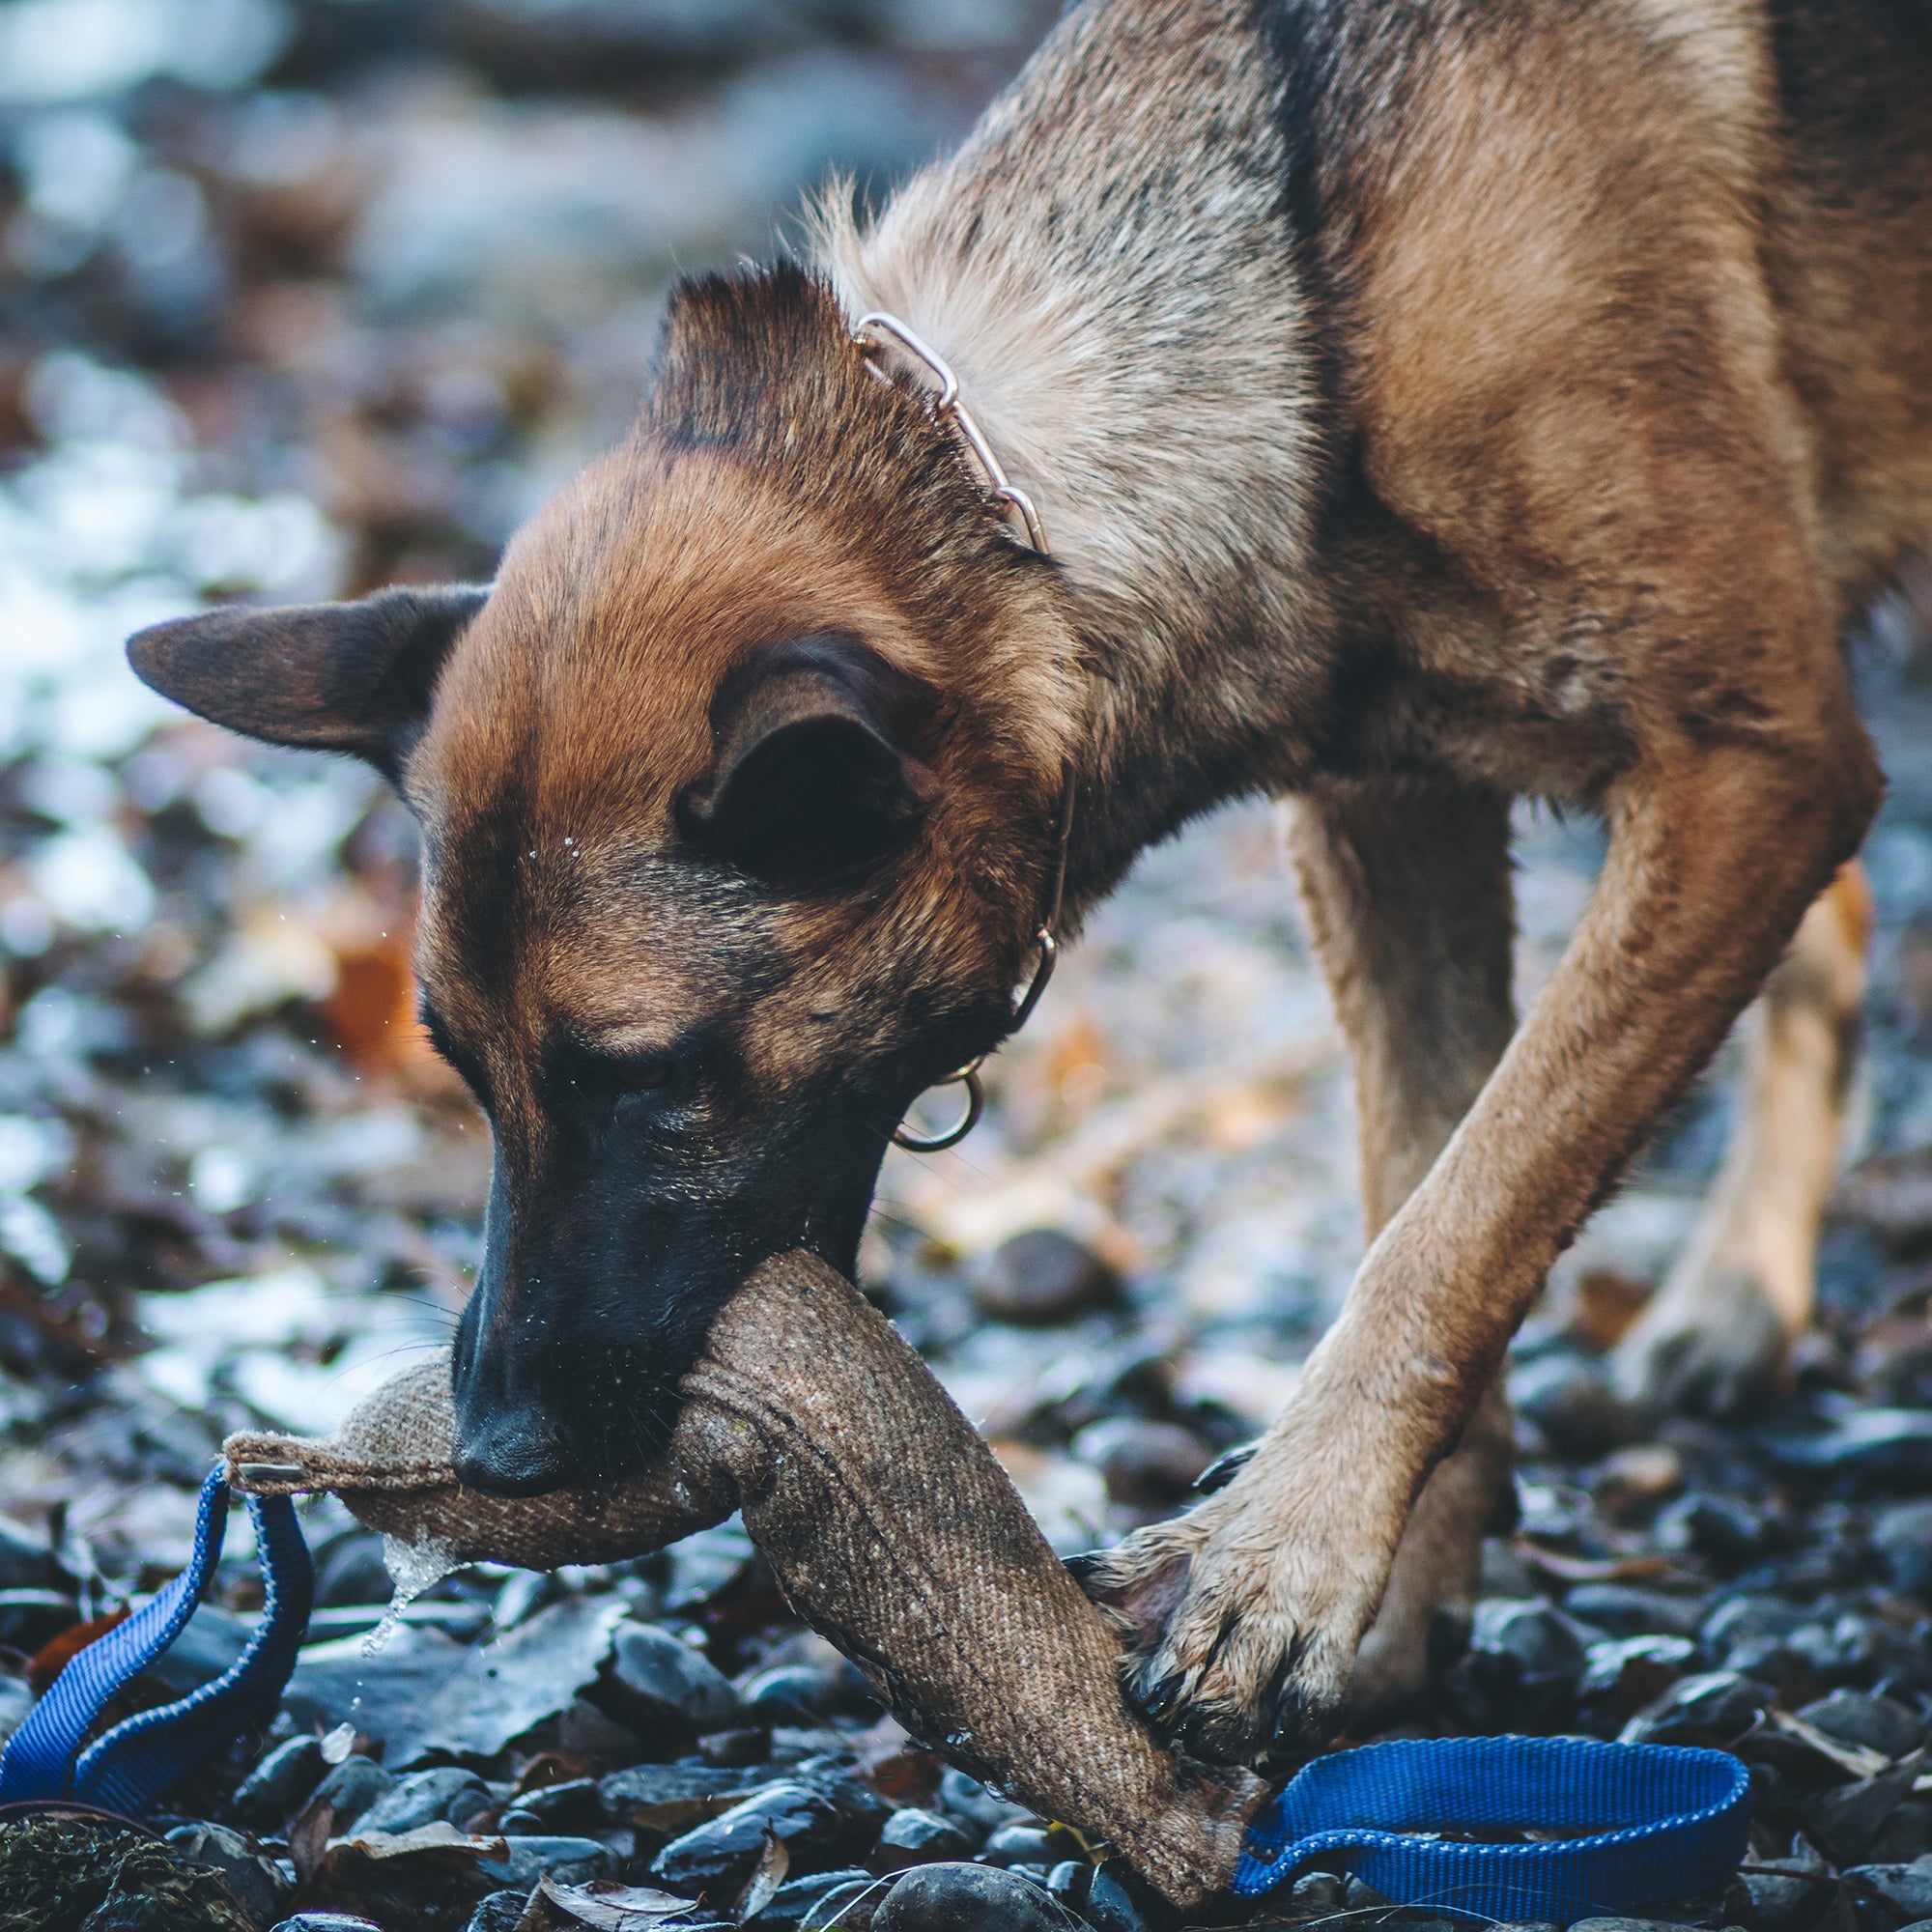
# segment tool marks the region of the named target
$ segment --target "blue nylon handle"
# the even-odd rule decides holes
[[[292,1671],[307,1623],[313,1596],[313,1569],[290,1498],[248,1496],[266,1590],[262,1620],[245,1653],[226,1673],[173,1703],[128,1718],[82,1749],[87,1731],[115,1693],[166,1650],[190,1618],[222,1548],[230,1494],[218,1467],[203,1486],[198,1505],[193,1554],[186,1569],[128,1620],[76,1654],[13,1735],[0,1758],[0,1804],[51,1799],[71,1799],[135,1816],[245,1728],[270,1715]]]
[[[1339,1864],[1395,1902],[1462,1918],[1567,1924],[1582,1917],[1624,1916],[1709,1891],[1728,1882],[1747,1849],[1751,1790],[1747,1767],[1728,1753],[1697,1748],[1511,1736],[1393,1741],[1322,1757],[1306,1766],[1252,1822],[1231,1889],[1239,1896],[1259,1896],[1284,1882],[1300,1862],[1319,1856],[1331,1870]],[[1487,1827],[1580,1832],[1583,1835],[1523,1843],[1470,1843],[1424,1834]]]

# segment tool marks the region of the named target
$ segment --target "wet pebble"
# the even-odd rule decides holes
[[[1511,1374],[1508,1384],[1511,1401],[1519,1413],[1532,1421],[1551,1447],[1565,1455],[1592,1457],[1630,1441],[1641,1429],[1640,1419],[1617,1397],[1602,1368],[1569,1354],[1552,1354],[1523,1365]]]
[[[375,1921],[356,1915],[326,1911],[303,1911],[277,1922],[270,1932],[384,1932],[383,1928]]]
[[[883,1873],[932,1862],[958,1861],[970,1859],[979,1846],[978,1834],[938,1812],[916,1807],[898,1809],[883,1826],[868,1861],[873,1871]]]
[[[950,1768],[942,1774],[938,1790],[939,1807],[947,1812],[969,1821],[988,1834],[1004,1826],[1031,1818],[1025,1807],[1001,1797],[963,1772]]]
[[[723,1814],[680,1835],[663,1848],[649,1866],[653,1877],[677,1891],[717,1895],[736,1891],[753,1871],[770,1833],[784,1842],[801,1867],[840,1863],[848,1854],[865,1848],[850,1841],[856,1834],[845,1829],[833,1800],[803,1782],[787,1778],[755,1791]]]
[[[1772,1538],[1763,1515],[1739,1498],[1695,1491],[1666,1505],[1656,1520],[1654,1535],[1662,1549],[1701,1557],[1726,1570],[1740,1569],[1764,1552]]]
[[[34,1587],[0,1590],[0,1644],[29,1656],[80,1620],[79,1605],[72,1597],[59,1590]]]
[[[1050,1867],[1063,1855],[1052,1842],[1046,1828],[1036,1824],[1012,1824],[997,1830],[987,1838],[981,1854],[988,1862],[1004,1866],[1025,1863],[1037,1863]]]
[[[1631,1719],[1620,1735],[1625,1743],[1724,1742],[1743,1736],[1776,1701],[1773,1688],[1732,1671],[1703,1672],[1682,1680]]]
[[[333,1830],[339,1833],[357,1822],[366,1810],[393,1790],[398,1780],[371,1758],[352,1755],[334,1768],[316,1788],[309,1801],[311,1805],[327,1804],[333,1810]]]
[[[57,1590],[65,1594],[74,1582],[65,1573],[53,1550],[33,1532],[6,1518],[0,1516],[0,1591],[30,1590]]]
[[[1803,1706],[1795,1715],[1836,1740],[1875,1749],[1891,1758],[1903,1756],[1919,1743],[1923,1723],[1914,1712],[1887,1697],[1838,1690],[1827,1697]]]
[[[1744,1874],[1755,1932],[1798,1932],[1815,1922],[1830,1889],[1822,1881],[1826,1871],[1821,1861],[1793,1858],[1751,1861],[1759,1868]]]
[[[745,1705],[728,1680],[700,1653],[665,1630],[646,1624],[625,1623],[616,1630],[612,1644],[611,1672],[625,1693],[625,1713],[649,1723],[680,1723],[697,1732],[716,1731],[743,1721]]]
[[[1922,1600],[1932,1598],[1932,1500],[1919,1500],[1881,1510],[1873,1521],[1871,1537],[1894,1588]]]
[[[475,1773],[462,1768],[437,1768],[406,1775],[391,1789],[372,1801],[357,1822],[363,1832],[405,1833],[440,1820],[461,1828],[495,1804],[491,1794]]]
[[[1617,1638],[1658,1634],[1695,1638],[1707,1613],[1704,1600],[1618,1582],[1577,1584],[1565,1594],[1564,1605],[1575,1616]]]
[[[1656,1920],[1637,1918],[1604,1916],[1577,1920],[1570,1927],[1570,1932],[1682,1932],[1682,1927],[1674,1921]]]
[[[617,1862],[610,1849],[597,1839],[565,1835],[532,1834],[504,1837],[504,1856],[478,1861],[478,1871],[497,1886],[533,1886],[545,1873],[565,1884],[583,1884],[593,1879],[611,1875]]]
[[[245,1833],[214,1823],[197,1822],[168,1831],[165,1840],[189,1861],[219,1872],[238,1901],[258,1923],[270,1923],[289,1901],[293,1889],[277,1861]]]
[[[1096,1422],[1078,1432],[1070,1445],[1075,1456],[1100,1470],[1112,1501],[1132,1508],[1170,1508],[1183,1500],[1214,1459],[1214,1451],[1190,1430],[1176,1424],[1122,1417]]]
[[[748,1932],[798,1932],[804,1920],[820,1902],[838,1895],[841,1902],[879,1882],[867,1871],[854,1867],[841,1867],[793,1880],[781,1885],[759,1912],[744,1921]]]
[[[241,1824],[257,1829],[274,1829],[301,1808],[327,1770],[319,1740],[311,1736],[290,1739],[271,1749],[236,1790],[231,1810]]]
[[[1850,1867],[1843,1874],[1860,1891],[1882,1898],[1903,1921],[1912,1921],[1932,1917],[1932,1859],[1907,1863],[1871,1864]]]
[[[1112,1270],[1078,1240],[1059,1230],[1042,1228],[1023,1232],[1009,1238],[993,1252],[976,1297],[982,1312],[997,1321],[1042,1325],[1066,1321],[1114,1298],[1119,1283]]]
[[[1066,1932],[1067,1913],[1042,1886],[1017,1874],[991,1866],[964,1863],[923,1865],[895,1882],[872,1919],[874,1932]]]
[[[528,1893],[526,1889],[510,1888],[495,1891],[478,1903],[464,1928],[464,1932],[518,1932],[528,1908]]]

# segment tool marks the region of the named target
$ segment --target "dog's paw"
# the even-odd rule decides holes
[[[1223,1493],[1180,1517],[1138,1531],[1116,1548],[1077,1560],[1076,1575],[1124,1640],[1126,1688],[1162,1736],[1203,1761],[1251,1765],[1332,1734],[1349,1687],[1356,1647],[1381,1589],[1387,1559],[1333,1547],[1328,1539],[1273,1535]]]
[[[1784,1323],[1766,1290],[1750,1273],[1738,1267],[1714,1266],[1672,1281],[1648,1307],[1616,1350],[1612,1366],[1617,1390],[1627,1400],[1654,1410],[1684,1410],[1725,1418],[1747,1413],[1776,1399],[1786,1385],[1789,1339]]]

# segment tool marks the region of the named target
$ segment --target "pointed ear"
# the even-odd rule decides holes
[[[908,840],[937,795],[937,780],[905,747],[902,734],[923,708],[922,688],[856,640],[837,636],[793,639],[768,646],[724,680],[711,708],[717,755],[711,773],[682,794],[678,811],[688,834],[756,876],[782,884],[807,884],[863,867]]]
[[[136,634],[128,644],[128,661],[144,682],[188,710],[239,732],[275,744],[355,753],[370,760],[393,780],[427,717],[434,687],[448,649],[487,598],[487,585],[388,588],[357,601],[270,610],[230,607],[155,626]]]

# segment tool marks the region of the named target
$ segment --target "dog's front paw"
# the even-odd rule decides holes
[[[1125,1640],[1127,1689],[1163,1736],[1201,1759],[1225,1764],[1260,1763],[1275,1752],[1330,1736],[1350,1682],[1357,1642],[1373,1614],[1387,1570],[1387,1555],[1337,1548],[1333,1539],[1271,1533],[1229,1492],[1176,1519],[1140,1530],[1116,1548],[1076,1560],[1079,1579]]]
[[[1742,1414],[1772,1401],[1784,1388],[1789,1339],[1784,1323],[1765,1288],[1746,1268],[1714,1266],[1672,1281],[1648,1307],[1617,1350],[1613,1363],[1615,1384],[1626,1399],[1656,1410],[1689,1410],[1720,1417]]]

